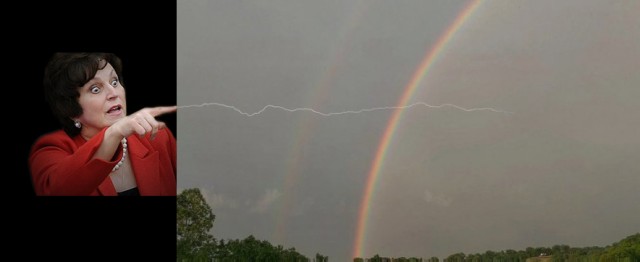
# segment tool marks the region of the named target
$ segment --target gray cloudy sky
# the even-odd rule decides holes
[[[552,0],[546,1],[483,1],[448,44],[410,101],[436,105],[450,103],[468,108],[487,107],[513,112],[509,115],[485,111],[467,112],[451,108],[437,109],[415,107],[405,111],[390,146],[373,195],[363,255],[442,257],[458,252],[468,253],[563,244],[574,246],[604,246],[640,231],[640,101],[640,21],[637,17],[640,1]],[[327,113],[395,105],[425,55],[468,2],[464,1],[382,0],[360,1],[207,1],[178,1],[178,105],[221,103],[251,114],[270,104],[294,109],[304,107]],[[180,108],[178,113],[179,189],[200,187],[216,215],[213,232],[217,239],[243,239],[249,235],[286,247],[294,247],[309,258],[319,252],[334,261],[350,261],[363,191],[371,165],[392,111],[388,110],[326,117],[306,111],[290,112],[273,108],[249,117],[222,106]]]

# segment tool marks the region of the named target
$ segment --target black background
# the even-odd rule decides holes
[[[142,108],[176,104],[176,1],[155,2],[115,1],[64,3],[25,3],[12,3],[3,19],[5,52],[4,59],[2,98],[4,113],[3,136],[10,145],[5,151],[11,157],[5,158],[3,186],[7,211],[9,232],[8,239],[11,244],[7,250],[25,259],[34,257],[88,260],[112,258],[126,260],[135,257],[146,260],[175,260],[176,204],[175,197],[118,198],[114,197],[39,197],[34,195],[27,162],[30,148],[39,136],[61,128],[44,99],[42,92],[42,79],[45,65],[54,52],[111,52],[119,56],[123,63],[123,76],[127,99],[128,113],[132,113]],[[166,123],[177,138],[176,113],[157,118]],[[25,254],[11,249],[11,245],[29,251]]]

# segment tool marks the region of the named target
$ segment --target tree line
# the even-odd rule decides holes
[[[304,261],[327,262],[329,257],[318,253],[311,259],[299,253],[293,247],[285,248],[280,245],[275,246],[264,240],[259,240],[251,235],[242,240],[217,240],[209,233],[213,225],[215,218],[211,208],[206,202],[199,189],[195,188],[185,190],[177,195],[177,261],[289,261],[293,262]],[[555,245],[551,247],[528,247],[523,250],[488,251],[481,253],[465,254],[461,252],[452,254],[443,259],[442,262],[563,262],[640,262],[640,233],[636,233],[606,247],[571,247],[567,245]],[[427,259],[412,257],[407,258],[403,257],[397,258],[382,257],[377,254],[369,258],[354,257],[353,262],[440,262],[438,257],[431,257]]]
[[[527,247],[526,249],[517,251],[511,249],[500,251],[488,251],[481,253],[465,254],[461,252],[452,254],[441,260],[444,262],[548,262],[640,262],[640,233],[636,233],[610,245],[605,247],[571,247],[567,245],[555,245],[551,247]],[[370,258],[354,258],[353,262],[439,262],[438,257],[432,257],[428,259],[416,258],[407,258],[403,257],[399,258],[382,257],[377,254]]]
[[[217,240],[209,233],[213,225],[215,218],[211,208],[206,202],[199,189],[195,188],[185,190],[177,195],[177,261],[275,261],[298,262],[309,262],[311,260],[298,252],[293,248],[285,248],[280,245],[275,246],[264,240],[258,240],[252,235],[242,240]],[[313,261],[320,262],[328,262],[328,257],[317,253]]]

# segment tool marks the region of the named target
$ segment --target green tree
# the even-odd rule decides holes
[[[215,216],[209,206],[205,201],[199,189],[195,188],[182,191],[177,197],[177,261],[210,260],[214,255],[216,246],[213,236],[209,234],[214,222]]]
[[[615,243],[610,247],[607,248],[605,252],[600,258],[601,261],[640,261],[640,233],[638,233],[627,237],[619,242]]]
[[[377,254],[376,254],[368,261],[373,262],[382,262],[382,258]]]
[[[319,253],[316,253],[316,256],[315,261],[318,262],[328,262],[328,256],[324,256]]]
[[[444,259],[445,262],[464,262],[465,256],[466,258],[465,254],[460,252],[461,253],[456,253],[451,255]]]
[[[310,260],[296,251],[295,248],[284,249],[281,245],[275,247],[265,240],[261,241],[251,235],[243,240],[228,240],[224,246],[218,245],[216,256],[216,261],[264,261],[305,262]]]

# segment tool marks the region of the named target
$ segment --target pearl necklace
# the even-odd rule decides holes
[[[113,167],[112,172],[114,172],[120,168],[120,166],[122,166],[126,157],[127,151],[127,142],[126,138],[123,138],[121,141],[123,148],[123,152],[121,160]]]

